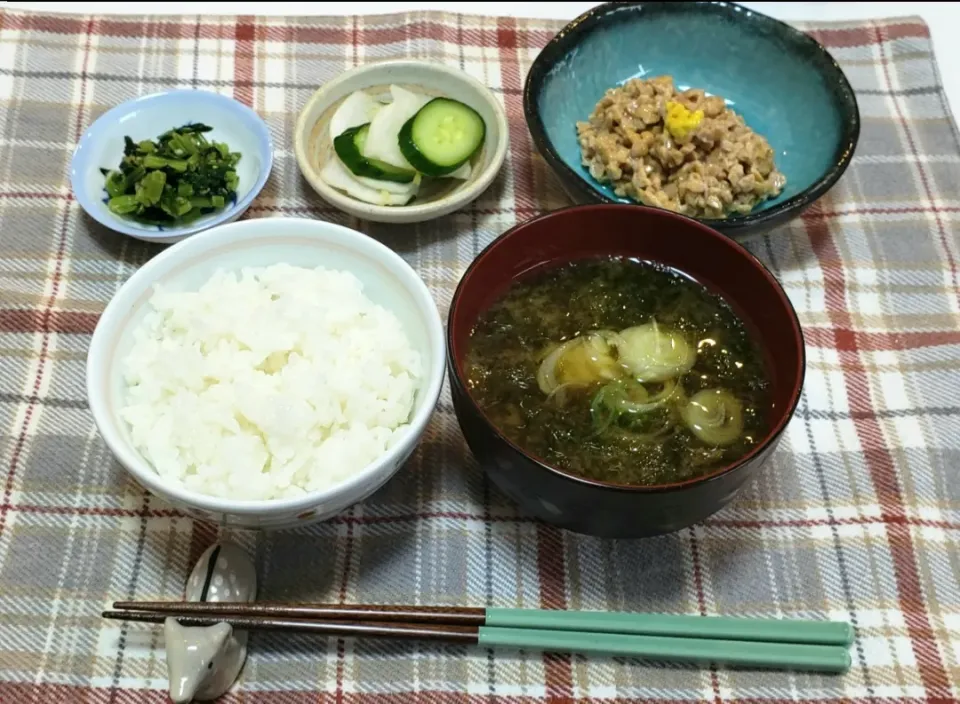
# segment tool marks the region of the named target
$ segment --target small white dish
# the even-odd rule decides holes
[[[339,225],[317,220],[293,218],[257,218],[220,226],[186,239],[155,256],[128,279],[107,305],[94,331],[87,358],[87,394],[92,416],[104,441],[116,458],[144,488],[192,516],[222,525],[269,529],[286,528],[328,519],[371,495],[393,476],[414,451],[438,401],[445,371],[446,353],[443,324],[437,306],[424,282],[401,256],[371,237]],[[340,484],[290,499],[240,501],[198,493],[161,477],[132,444],[128,424],[120,417],[124,388],[121,363],[133,344],[133,332],[149,311],[148,302],[157,283],[169,290],[195,291],[219,269],[234,271],[253,266],[264,267],[279,263],[307,267],[322,266],[352,272],[363,284],[366,296],[396,314],[421,358],[424,371],[407,433],[378,459]]]
[[[295,153],[301,172],[312,188],[327,202],[341,210],[364,220],[387,223],[408,223],[425,221],[449,214],[472,202],[486,190],[496,177],[505,159],[509,141],[506,114],[499,100],[485,86],[462,71],[440,64],[409,60],[392,60],[357,67],[324,84],[307,102],[299,115],[294,134]],[[320,178],[320,172],[328,159],[334,158],[328,127],[330,119],[343,99],[358,90],[366,90],[376,95],[386,93],[391,83],[428,95],[448,97],[467,104],[479,113],[486,126],[485,141],[479,156],[474,159],[471,177],[464,181],[451,181],[450,185],[434,195],[403,206],[376,205],[357,200],[330,186]]]
[[[269,128],[253,110],[232,98],[208,91],[194,90],[176,90],[139,97],[118,105],[101,115],[82,135],[72,158],[70,174],[73,195],[88,214],[107,228],[148,242],[174,243],[203,230],[235,220],[244,213],[264,186],[272,168],[273,150]],[[105,178],[100,168],[117,169],[123,156],[125,135],[136,141],[156,138],[170,129],[199,122],[214,128],[204,136],[224,143],[242,155],[237,167],[239,181],[236,200],[220,211],[211,213],[183,226],[169,227],[142,224],[111,212],[106,203]]]

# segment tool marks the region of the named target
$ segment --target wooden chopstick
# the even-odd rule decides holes
[[[405,606],[375,605],[300,604],[265,602],[141,602],[120,601],[112,603],[114,609],[130,611],[149,611],[173,614],[222,616],[222,615],[257,616],[296,619],[342,620],[394,622],[439,623],[451,625],[484,625],[487,617],[485,609],[472,607]]]
[[[631,656],[664,661],[725,664],[751,667],[840,673],[850,669],[850,656],[847,648],[833,645],[811,645],[790,643],[722,640],[703,638],[649,636],[567,630],[403,622],[327,620],[286,618],[265,615],[197,614],[176,613],[172,611],[113,610],[102,612],[106,618],[159,623],[172,616],[185,626],[209,626],[223,621],[239,629],[292,631],[330,636],[360,636],[448,641],[490,647]]]
[[[131,611],[149,610],[162,613],[219,616],[260,616],[277,618],[397,622],[559,630],[636,635],[742,641],[847,646],[853,642],[853,630],[849,623],[825,621],[638,613],[525,609],[388,605],[291,604],[269,602],[241,603],[213,602],[123,602],[114,602],[114,608]]]
[[[225,622],[240,630],[276,630],[339,636],[360,636],[439,640],[474,644],[478,643],[479,625],[461,625],[368,621],[358,622],[343,620],[328,621],[285,618],[267,615],[233,615],[223,616],[187,614],[179,615],[168,612],[152,611],[133,611],[114,610],[102,612],[103,618],[162,624],[166,618],[173,617],[183,626],[194,627],[205,627]]]

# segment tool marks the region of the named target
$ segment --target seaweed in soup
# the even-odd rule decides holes
[[[634,485],[657,485],[695,478],[739,459],[761,441],[768,431],[769,387],[763,356],[741,321],[723,299],[678,271],[634,259],[597,257],[541,270],[517,281],[481,315],[471,335],[464,365],[470,394],[500,431],[526,451],[569,472],[597,480]]]

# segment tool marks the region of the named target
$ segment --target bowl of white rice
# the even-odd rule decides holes
[[[144,488],[194,517],[223,524],[253,528],[284,528],[324,520],[367,498],[391,478],[413,452],[437,404],[444,374],[445,352],[442,320],[426,285],[398,254],[366,235],[332,223],[294,218],[265,218],[232,223],[203,232],[168,248],[137,271],[119,290],[102,314],[92,339],[87,362],[87,398],[99,432],[116,458]]]

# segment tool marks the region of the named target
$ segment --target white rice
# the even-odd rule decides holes
[[[281,264],[234,273],[219,271],[196,292],[170,292],[158,287],[150,301],[151,310],[135,331],[133,347],[122,363],[127,392],[122,413],[129,426],[134,445],[164,479],[177,482],[194,491],[224,498],[247,500],[292,497],[338,484],[376,460],[408,430],[422,363],[396,316],[365,296],[361,282],[349,272],[301,268]]]

